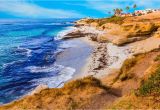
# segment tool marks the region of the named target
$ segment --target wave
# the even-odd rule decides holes
[[[18,63],[22,63],[26,60],[17,60],[19,61],[14,61],[7,63],[3,64],[3,66],[2,66],[4,69],[9,66],[14,65],[16,65]]]
[[[33,83],[37,86],[42,85],[47,85],[49,88],[62,87],[65,82],[72,78],[72,77],[76,70],[74,68],[68,67],[63,67],[65,66],[54,64],[56,65],[51,65],[54,67],[29,67],[32,73],[33,72],[37,72],[35,73],[40,72],[51,72],[58,71],[58,74],[56,76],[41,78],[32,80],[31,82],[35,82]]]
[[[59,44],[59,48],[61,49],[65,49],[73,47],[71,48],[76,47],[79,45],[75,42],[73,41],[63,41],[63,42]]]
[[[61,70],[63,68],[65,68],[61,65],[59,65],[53,64],[55,65],[45,66],[41,66],[43,67],[37,66],[29,66],[24,69],[27,70],[32,73],[48,73]]]
[[[63,37],[69,33],[74,32],[77,28],[72,26],[68,26],[70,27],[66,27],[63,31],[60,31],[54,39],[55,40],[59,40],[63,38]]]
[[[57,22],[53,23],[47,23],[43,25],[72,25],[74,23],[70,22],[65,22],[59,23],[61,22]]]
[[[31,56],[31,52],[33,51],[27,48],[25,48],[18,46],[16,52],[20,52],[21,54],[21,52],[26,54],[28,57]]]

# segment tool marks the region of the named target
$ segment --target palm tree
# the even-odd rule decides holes
[[[122,9],[116,8],[117,9],[113,9],[114,13],[114,15],[118,16],[124,11]]]
[[[120,15],[123,11],[123,9],[119,9],[119,13]]]
[[[127,12],[130,8],[128,5],[126,8]]]
[[[136,3],[135,5],[134,3],[133,8],[136,9],[137,7]]]
[[[133,5],[134,11],[135,13],[135,9],[137,8],[137,5],[135,4]]]

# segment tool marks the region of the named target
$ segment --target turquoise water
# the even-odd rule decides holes
[[[55,79],[54,79],[64,67],[61,65],[57,65],[55,64],[55,60],[56,54],[64,49],[64,47],[62,47],[58,46],[64,41],[59,40],[55,40],[54,37],[61,31],[72,25],[72,23],[76,20],[74,19],[54,19],[50,20],[6,20],[0,21],[0,102],[1,104],[10,102],[20,97],[34,89],[37,85],[42,84],[48,84],[48,78],[53,77],[54,81],[52,81],[52,86],[55,87],[59,85],[62,81]]]

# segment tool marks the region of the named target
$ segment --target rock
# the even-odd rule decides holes
[[[158,27],[157,32],[155,32],[153,36],[159,38],[160,38],[160,27],[159,29]]]
[[[115,39],[114,38],[113,43],[120,46],[125,44],[133,42],[143,40],[147,38],[145,37],[134,37],[130,38],[123,37],[119,38]]]
[[[97,41],[101,43],[105,43],[109,41],[108,40],[106,36],[105,35],[101,35],[97,37]]]
[[[127,23],[122,25],[124,32],[125,30],[128,34],[127,35],[127,37],[129,37],[144,36],[152,34],[153,32],[157,30],[158,27],[153,23],[149,22],[135,22],[131,23]]]
[[[89,25],[93,27],[98,27],[99,24],[97,22],[93,22]]]
[[[70,33],[69,33],[62,38],[66,40],[69,39],[75,38],[86,37],[84,36],[88,35],[88,33],[84,33],[78,30]]]
[[[95,35],[91,35],[89,36],[92,41],[97,41],[97,36]]]

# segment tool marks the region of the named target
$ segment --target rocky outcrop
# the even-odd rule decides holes
[[[123,30],[127,32],[127,37],[130,37],[128,38],[133,37],[140,36],[141,37],[145,36],[146,38],[147,35],[151,35],[153,32],[157,31],[158,27],[153,23],[149,22],[132,22],[134,23],[130,23],[124,24],[122,26]]]
[[[160,31],[159,26],[160,28],[160,24],[159,20],[155,20],[160,18],[153,19],[150,17],[145,17],[149,19],[145,19],[142,17],[138,17],[120,18],[115,18],[117,17],[99,19],[83,19],[76,22],[76,24],[85,26],[85,25],[93,27],[100,30],[105,31],[105,34],[92,37],[92,38],[94,41],[103,42],[108,42],[108,41],[113,43],[117,45],[122,45],[133,42],[146,39],[147,38],[154,36],[155,37],[159,37],[160,35]],[[149,14],[148,16],[150,16]]]
[[[67,34],[64,36],[63,37],[64,40],[76,38],[84,37],[90,34],[91,33],[84,33],[79,30],[78,30],[71,32]]]

